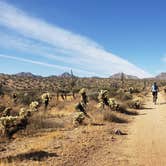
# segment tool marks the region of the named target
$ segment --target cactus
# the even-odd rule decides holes
[[[32,114],[32,113],[36,111],[38,106],[38,102],[35,101],[30,104],[30,109],[22,108],[20,109],[19,116],[11,116],[1,117],[0,120],[0,130],[2,135],[7,137],[10,138],[12,137],[12,135],[21,129],[25,129],[28,123],[28,119]]]
[[[99,104],[101,107],[101,109],[104,109],[105,104],[107,106],[109,106],[109,102],[108,99],[109,101],[108,96],[108,91],[106,90],[101,90],[98,96]]]
[[[41,98],[43,103],[45,104],[45,111],[47,109],[50,99],[50,95],[47,91],[47,93],[42,94]]]
[[[9,107],[8,107],[4,109],[2,113],[2,117],[10,116],[10,113],[12,109]]]
[[[120,108],[119,104],[114,100],[116,99],[111,99],[110,97],[109,101],[109,105],[111,109],[111,110],[116,111],[118,111],[119,107]]]
[[[32,112],[33,111],[37,111],[38,109],[39,103],[36,101],[35,101],[31,102],[31,104],[29,106]]]
[[[133,87],[129,87],[129,91],[131,95],[134,91],[134,88]]]
[[[85,117],[84,113],[80,112],[76,112],[78,113],[75,113],[74,117],[73,122],[74,125],[81,124],[82,124],[85,118]]]

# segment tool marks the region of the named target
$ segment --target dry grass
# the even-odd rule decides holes
[[[105,121],[119,123],[128,123],[128,120],[124,118],[124,116],[115,112],[112,112],[107,110],[103,112],[103,120]]]

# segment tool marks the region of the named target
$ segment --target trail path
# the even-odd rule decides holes
[[[165,166],[166,164],[166,98],[161,94],[159,94],[159,98],[157,106],[153,104],[151,95],[148,96],[144,111],[141,111],[142,115],[136,117],[135,121],[133,123],[129,129],[129,133],[125,147],[126,152],[125,153],[129,155],[130,159],[128,165],[149,166]]]
[[[145,105],[145,109],[141,110],[139,115],[136,117],[132,123],[129,123],[128,136],[124,138],[121,142],[116,143],[113,145],[107,145],[92,157],[95,157],[90,162],[85,164],[86,165],[115,166],[166,166],[166,100],[162,94],[159,94],[158,104],[155,106],[152,102],[152,97],[150,94],[148,97]],[[112,153],[107,153],[109,148]]]

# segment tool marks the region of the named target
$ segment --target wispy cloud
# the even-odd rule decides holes
[[[166,63],[166,55],[164,55],[161,60]]]
[[[12,38],[11,36],[4,36],[5,40],[11,41],[11,48],[13,47],[19,50],[24,49],[27,53],[30,49],[32,54],[38,53],[40,56],[44,56],[51,59],[55,59],[54,63],[63,62],[67,66],[74,66],[78,70],[85,71],[84,75],[86,75],[87,71],[90,73],[96,73],[96,75],[104,76],[108,76],[113,73],[119,72],[123,72],[141,77],[147,77],[151,75],[133,64],[107,51],[101,46],[97,43],[88,38],[74,33],[54,25],[49,24],[43,20],[35,18],[26,14],[22,11],[4,2],[0,1],[0,25],[8,28],[21,36]],[[0,41],[0,46],[4,45]]]
[[[14,56],[0,54],[0,58],[2,58],[14,60],[22,62],[29,63],[37,65],[39,65],[47,67],[53,68],[64,71],[68,70],[67,71],[71,70],[71,68],[63,66],[56,65],[54,64],[46,63],[39,61],[37,61],[25,58],[22,58]],[[84,73],[91,74],[91,75],[96,73],[89,73],[89,72],[76,69],[74,69],[75,71],[81,74]]]

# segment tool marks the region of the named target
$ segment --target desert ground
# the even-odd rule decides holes
[[[103,111],[99,111],[96,106],[98,101],[94,100],[91,100],[87,111],[91,118],[85,118],[82,124],[73,125],[72,121],[75,114],[74,106],[79,100],[79,94],[76,95],[76,99],[72,99],[72,96],[68,97],[66,101],[60,100],[55,105],[51,103],[47,110],[43,110],[43,105],[39,108],[38,112],[34,113],[25,129],[17,131],[11,138],[6,138],[1,135],[0,142],[0,165],[4,166],[8,165],[35,166],[39,165],[68,166],[117,166],[138,166],[154,166],[165,165],[166,161],[165,156],[166,152],[165,147],[166,142],[165,139],[166,134],[164,129],[166,128],[165,103],[166,97],[162,87],[156,106],[152,101],[152,96],[149,89],[132,94],[132,99],[128,92],[122,92],[126,95],[118,99],[119,91],[117,97],[118,101],[122,104],[126,103],[124,108],[120,111],[113,111],[106,107]],[[5,95],[1,98],[1,102],[6,103],[11,106],[13,105],[13,117],[21,107],[20,102],[16,103],[11,103],[14,101],[10,101],[10,96]],[[142,99],[141,107],[137,109],[133,108],[127,106],[127,103],[137,97]]]

